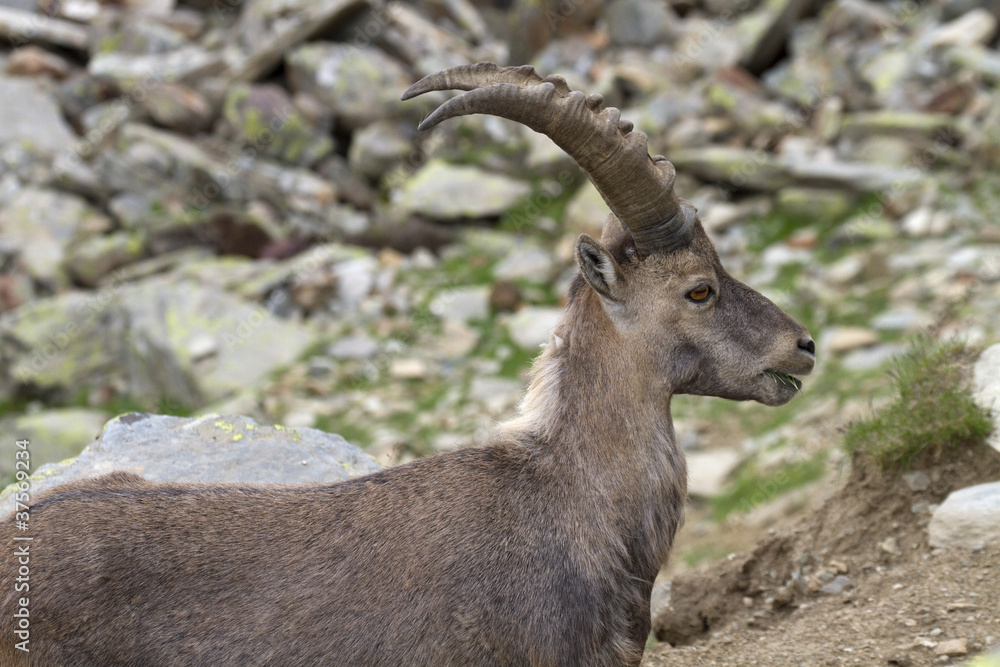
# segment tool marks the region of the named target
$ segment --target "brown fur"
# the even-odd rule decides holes
[[[293,487],[157,484],[123,472],[66,485],[40,497],[31,509],[31,655],[35,665],[639,665],[650,626],[649,598],[654,578],[666,559],[681,518],[687,485],[684,459],[675,442],[669,407],[673,394],[690,392],[780,405],[795,393],[763,372],[808,373],[813,355],[801,349],[807,332],[762,296],[728,276],[699,224],[689,247],[639,260],[628,233],[611,217],[602,243],[584,237],[577,248],[583,273],[573,287],[565,318],[539,361],[519,417],[501,426],[485,445],[420,460],[342,483]],[[13,650],[14,564],[5,554],[0,571],[0,664],[25,664],[25,654]],[[685,294],[705,281],[716,290],[711,303],[695,304]],[[3,548],[11,549],[12,519],[0,525]]]

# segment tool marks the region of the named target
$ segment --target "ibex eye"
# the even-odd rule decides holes
[[[694,301],[705,301],[711,293],[711,287],[707,285],[703,285],[690,291],[687,296]]]

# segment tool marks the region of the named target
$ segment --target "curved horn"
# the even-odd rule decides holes
[[[422,78],[402,95],[403,101],[430,91],[455,90],[470,91],[449,99],[422,122],[418,129],[425,130],[449,118],[464,115],[483,113],[507,118],[548,136],[578,163],[596,187],[612,211],[631,231],[638,251],[643,255],[675,248],[687,243],[695,217],[695,208],[677,196],[673,189],[675,174],[674,166],[662,156],[649,157],[646,134],[632,131],[633,123],[620,120],[620,111],[612,106],[599,111],[604,98],[596,94],[588,96],[571,89],[561,76],[540,77],[531,66],[500,67],[492,63],[480,63],[450,69]]]

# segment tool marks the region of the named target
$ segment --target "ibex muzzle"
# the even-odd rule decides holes
[[[686,493],[686,470],[668,411],[673,394],[692,393],[778,405],[791,399],[814,364],[814,347],[805,330],[767,299],[726,274],[692,207],[673,193],[674,168],[664,159],[648,157],[645,138],[595,97],[572,91],[560,77],[541,78],[531,69],[479,64],[426,77],[403,96],[454,88],[470,91],[443,104],[421,127],[464,113],[489,113],[517,120],[555,139],[587,173],[612,209],[601,241],[582,236],[575,251],[582,272],[572,287],[566,314],[534,368],[534,378],[516,419],[501,426],[486,443],[337,484],[298,487],[156,484],[122,473],[63,486],[38,499],[31,511],[31,656],[37,665],[638,665],[650,627],[649,600],[653,581],[667,556],[681,519]],[[4,665],[27,661],[13,646],[16,564],[5,556],[0,571],[0,657]],[[4,544],[12,545],[13,521],[8,517],[0,528]]]

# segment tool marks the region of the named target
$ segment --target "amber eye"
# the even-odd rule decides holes
[[[694,301],[705,301],[711,293],[711,288],[707,285],[703,285],[689,292],[688,297]]]

